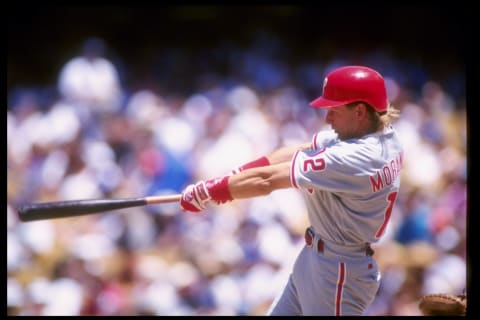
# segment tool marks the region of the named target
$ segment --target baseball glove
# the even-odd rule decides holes
[[[428,316],[457,316],[466,314],[467,302],[466,294],[456,295],[445,293],[439,293],[437,294],[429,294],[422,297],[419,303],[419,308],[423,315]]]

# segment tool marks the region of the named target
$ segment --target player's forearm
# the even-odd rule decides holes
[[[228,188],[233,199],[251,198],[252,197],[267,195],[273,191],[279,189],[291,187],[289,174],[290,160],[288,161],[273,165],[256,168],[241,172],[238,174],[230,177],[228,183]]]

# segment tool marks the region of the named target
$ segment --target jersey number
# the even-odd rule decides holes
[[[322,158],[318,158],[314,159],[308,159],[304,161],[303,166],[303,170],[304,172],[308,171],[308,167],[310,166],[312,171],[320,171],[325,169],[325,160]]]
[[[375,234],[375,236],[377,239],[381,237],[385,231],[385,229],[391,216],[391,214],[398,192],[396,191],[388,194],[387,199],[389,203],[384,215],[384,220],[382,224]]]
[[[308,159],[303,161],[303,172],[307,172],[309,167],[310,167],[312,171],[321,171],[325,169],[326,167],[326,163],[324,158],[322,157],[316,157],[320,154],[322,153],[327,149],[324,147],[313,155]]]

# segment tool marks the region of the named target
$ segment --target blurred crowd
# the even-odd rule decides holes
[[[274,54],[281,51],[282,42],[267,37],[240,51],[224,47],[198,54],[205,64],[188,73],[188,85],[181,91],[182,78],[195,61],[186,52],[172,51],[160,54],[156,77],[129,79],[128,64],[120,65],[108,57],[107,43],[97,37],[85,41],[79,55],[66,62],[58,73],[58,82],[38,87],[9,88],[7,119],[7,306],[9,315],[264,315],[285,284],[295,257],[303,245],[303,233],[308,224],[305,205],[298,190],[278,190],[268,196],[235,201],[222,205],[212,205],[200,214],[184,213],[176,203],[138,207],[79,217],[25,222],[18,221],[17,208],[24,203],[99,198],[128,198],[179,193],[189,183],[226,174],[234,167],[266,154],[278,147],[310,141],[314,133],[326,128],[323,110],[309,108],[308,103],[321,94],[323,75],[342,64],[365,64],[378,70],[385,76],[389,99],[402,115],[394,124],[404,144],[405,150],[401,191],[384,239],[373,246],[382,274],[382,282],[376,298],[365,315],[419,315],[418,300],[423,294],[440,292],[461,293],[467,286],[468,255],[466,250],[467,218],[467,142],[464,70],[450,69],[442,79],[435,79],[422,65],[402,60],[388,52],[378,51],[362,55],[339,54],[339,58],[326,61],[290,61]],[[216,60],[222,59],[222,73],[210,68]],[[176,90],[164,90],[161,83],[177,83]]]

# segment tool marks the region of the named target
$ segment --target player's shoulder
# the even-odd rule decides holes
[[[330,146],[338,141],[338,136],[334,130],[333,129],[329,129],[327,130],[323,130],[318,132],[314,134],[312,141],[313,150],[314,149],[320,149],[324,147]]]
[[[361,139],[350,139],[352,140],[340,141],[332,145],[328,149],[329,153],[336,154],[343,157],[356,156],[363,154],[368,154],[376,150],[375,144],[366,141]]]
[[[384,147],[381,141],[381,134],[371,134],[363,137],[344,140],[340,140],[328,147],[327,150],[328,154],[332,157],[338,158],[340,161],[351,158],[358,160],[367,161],[370,159],[379,157],[382,153]]]

